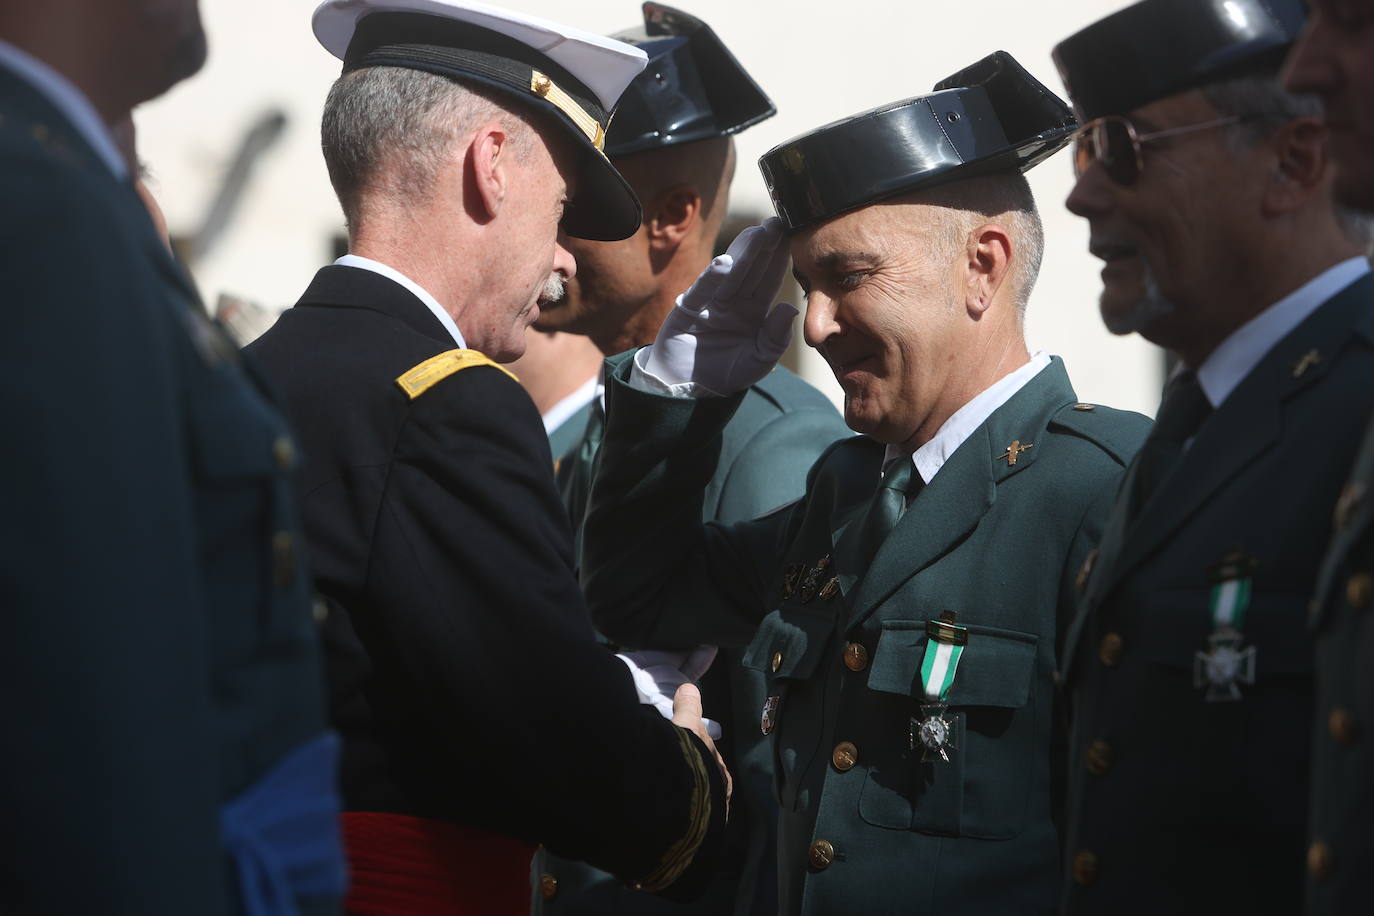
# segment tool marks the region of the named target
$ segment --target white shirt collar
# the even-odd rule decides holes
[[[1344,261],[1330,268],[1267,308],[1231,334],[1204,361],[1197,371],[1198,380],[1212,407],[1218,408],[1270,350],[1325,302],[1370,271],[1366,257],[1360,256]]]
[[[1002,378],[976,396],[947,419],[933,438],[917,449],[911,456],[917,472],[928,485],[947,460],[969,436],[997,410],[1052,362],[1045,350],[1038,350],[1025,364]],[[885,468],[891,459],[901,454],[898,446],[888,445],[883,462]]]
[[[464,337],[451,316],[430,293],[398,271],[380,262],[354,254],[347,254],[335,260],[334,265],[352,267],[368,270],[388,278],[405,288],[424,303],[451,335],[459,348],[468,348]]]
[[[570,418],[597,397],[601,388],[600,381],[600,371],[590,377],[573,392],[562,399],[541,416],[546,432],[550,435]]]
[[[13,45],[0,39],[0,64],[30,85],[51,103],[92,148],[117,179],[122,180],[129,178],[128,166],[114,141],[108,126],[104,123],[87,97],[70,81],[44,62]]]

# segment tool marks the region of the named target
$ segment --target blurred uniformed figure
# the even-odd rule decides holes
[[[646,215],[636,233],[621,241],[568,240],[579,267],[564,296],[543,311],[537,325],[589,336],[606,356],[651,343],[678,296],[708,264],[726,211],[735,164],[733,135],[773,115],[774,105],[707,24],[678,9],[646,2],[641,25],[613,36],[645,50],[650,64],[628,87],[607,136],[607,154],[642,200]],[[729,522],[758,517],[801,496],[807,472],[822,450],[849,432],[827,397],[780,366],[752,385],[722,435],[722,445],[703,505],[703,520]],[[725,856],[708,893],[689,911],[712,914],[776,914],[776,806],[773,799],[771,753],[757,727],[758,710],[765,699],[762,675],[741,667],[739,650],[724,650],[700,682],[707,716],[725,723],[721,747],[736,786]],[[547,914],[658,913],[682,912],[684,908],[627,893],[611,876],[551,858],[537,863],[535,910]],[[575,441],[554,452],[559,491],[574,521],[576,545],[604,424],[604,412],[598,390]],[[678,660],[658,654],[648,658],[658,667]]]
[[[566,235],[614,239],[636,231],[639,202],[602,153],[606,125],[620,91],[645,66],[643,53],[624,44],[518,14],[458,0],[327,0],[314,14],[315,34],[345,65],[325,104],[322,148],[349,226],[350,253],[319,272],[296,306],[250,348],[282,387],[300,428],[305,465],[305,514],[319,590],[333,607],[325,631],[334,721],[344,737],[344,827],[353,878],[348,907],[367,914],[527,912],[529,864],[535,843],[605,868],[645,891],[689,897],[707,873],[726,815],[727,784],[688,687],[676,726],[639,702],[628,669],[596,643],[572,568],[569,524],[555,492],[547,439],[530,398],[498,362],[521,355],[527,326],[575,270]]]
[[[522,355],[507,366],[529,394],[540,414],[557,467],[557,457],[573,447],[585,429],[598,386],[602,357],[595,345],[586,337],[560,332],[544,332],[531,327],[526,333],[526,348]]]
[[[1084,567],[1085,600],[1065,654],[1073,720],[1066,904],[1069,913],[1300,912],[1312,719],[1312,647],[1306,611],[1339,490],[1374,400],[1374,282],[1364,258],[1365,224],[1334,205],[1327,135],[1318,103],[1286,94],[1276,81],[1281,58],[1304,20],[1299,0],[1144,0],[1082,30],[1056,46],[1055,58],[1083,124],[1076,141],[1077,182],[1066,205],[1089,222],[1091,251],[1105,261],[1100,312],[1111,331],[1139,334],[1177,354],[1182,365],[1168,382],[1153,432],[1127,476],[1095,560]]]
[[[336,913],[345,878],[337,821],[337,741],[325,731],[323,685],[293,490],[297,451],[283,417],[251,366],[204,316],[191,283],[169,255],[109,127],[126,122],[132,109],[200,69],[206,49],[195,0],[55,0],[40,4],[0,4],[0,283],[4,284],[3,391],[7,433],[0,460],[6,490],[0,510],[0,692],[5,698],[0,777],[0,913],[159,916]]]
[[[1374,750],[1369,735],[1374,722],[1374,627],[1368,609],[1374,601],[1374,435],[1374,425],[1366,436],[1353,472],[1336,504],[1333,539],[1322,566],[1309,619],[1316,643],[1312,805],[1309,816],[1307,913],[1322,916],[1360,912],[1374,900],[1374,836],[1368,828],[1374,817]],[[1318,0],[1310,5],[1307,26],[1288,56],[1285,79],[1289,91],[1317,93],[1325,108],[1336,195],[1342,203],[1368,213],[1374,210],[1374,5]]]
[[[608,392],[608,426],[585,525],[584,584],[595,619],[609,637],[631,644],[748,646],[743,662],[767,678],[758,726],[770,739],[780,811],[778,859],[781,913],[1054,913],[1058,901],[1059,722],[1053,681],[1060,632],[1072,615],[1076,569],[1100,535],[1107,501],[1148,426],[1145,418],[1078,402],[1061,360],[1025,348],[1022,319],[1041,261],[1041,224],[1023,172],[1061,148],[1076,125],[1067,106],[1000,51],[939,83],[930,95],[899,101],[815,130],[769,151],[760,164],[780,218],[742,234],[685,295],[650,347],[616,361]],[[845,419],[860,435],[832,445],[811,468],[804,498],[762,519],[726,525],[701,522],[703,493],[713,473],[722,430],[751,384],[768,373],[787,343],[795,309],[769,306],[789,260],[807,295],[806,338],[824,354],[845,392]]]

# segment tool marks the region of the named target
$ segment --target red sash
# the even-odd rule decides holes
[[[441,821],[404,815],[364,812],[345,812],[342,816],[342,829],[350,870],[350,886],[344,909],[351,916],[527,916],[530,905],[530,862],[535,848],[511,837]]]

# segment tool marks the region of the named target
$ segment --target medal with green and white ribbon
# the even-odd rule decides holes
[[[1232,702],[1242,699],[1240,684],[1253,685],[1256,671],[1256,649],[1252,646],[1244,648],[1242,630],[1251,595],[1251,577],[1256,562],[1242,553],[1230,553],[1209,571],[1214,584],[1210,596],[1210,614],[1214,630],[1210,637],[1208,650],[1196,652],[1194,660],[1194,687],[1206,689],[1205,700],[1209,702]]]
[[[923,749],[922,763],[938,759],[949,763],[948,750],[957,748],[955,737],[956,719],[946,717],[948,695],[953,684],[962,655],[967,645],[967,628],[954,625],[955,614],[945,611],[939,620],[927,621],[927,645],[920,671],[924,696],[927,702],[921,705],[922,719],[911,719],[909,743],[912,750]]]

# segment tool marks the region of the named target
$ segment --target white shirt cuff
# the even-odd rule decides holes
[[[633,359],[629,383],[632,388],[649,393],[678,398],[695,398],[720,396],[701,385],[688,381],[678,381],[661,378],[645,368],[653,345],[648,345],[637,351]]]

